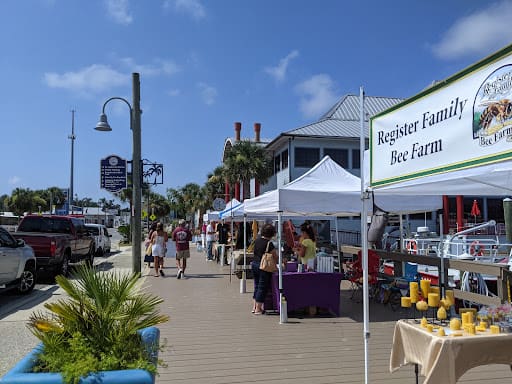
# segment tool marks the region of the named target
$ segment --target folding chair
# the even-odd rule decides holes
[[[362,293],[363,281],[363,272],[361,252],[359,250],[357,260],[353,263],[347,265],[346,275],[348,280],[351,282],[351,287],[352,291],[351,298],[352,300],[355,296],[356,292],[361,291]],[[368,276],[369,292],[372,292],[376,290],[379,282],[378,278],[380,267],[380,259],[377,253],[372,250],[368,250]]]

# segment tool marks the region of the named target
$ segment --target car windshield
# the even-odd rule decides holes
[[[32,232],[55,233],[71,233],[71,227],[69,221],[55,218],[43,217],[25,217],[20,224],[17,231],[26,232]]]
[[[86,226],[87,229],[90,233],[91,231],[91,234],[95,235],[99,235],[99,229],[98,227],[90,226]]]

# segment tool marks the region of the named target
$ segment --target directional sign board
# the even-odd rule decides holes
[[[100,187],[110,192],[117,192],[123,189],[127,188],[127,160],[115,155],[111,155],[100,160],[100,165],[101,183]]]

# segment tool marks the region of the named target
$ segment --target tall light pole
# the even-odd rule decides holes
[[[142,179],[141,174],[141,122],[140,95],[140,79],[138,73],[132,73],[132,87],[133,93],[132,106],[126,99],[119,97],[114,97],[110,98],[103,104],[102,113],[95,129],[101,131],[111,131],[112,129],[108,123],[105,108],[108,103],[112,100],[120,100],[126,103],[130,110],[130,127],[132,131],[133,138],[132,171],[132,212],[131,220],[132,254],[132,271],[135,273],[141,273],[141,249],[142,245],[141,232],[141,183]]]
[[[69,203],[68,211],[69,213],[69,208],[71,208],[71,213],[73,213],[73,207],[74,185],[74,141],[76,137],[74,133],[74,118],[75,110],[71,110],[72,114],[72,126],[71,124],[72,130],[71,135],[67,136],[71,141],[71,153],[70,186],[68,196],[68,205]]]

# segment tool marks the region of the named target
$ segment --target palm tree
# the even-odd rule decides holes
[[[250,180],[255,179],[262,183],[267,182],[272,173],[272,159],[262,146],[256,143],[246,140],[236,143],[226,155],[224,161],[224,175],[230,185],[234,185],[241,181],[243,185],[243,199],[250,198]]]
[[[222,166],[217,166],[212,173],[207,174],[207,180],[204,186],[205,190],[205,194],[207,199],[206,208],[211,207],[213,201],[220,196],[224,196],[224,186],[225,182],[224,167]]]
[[[38,211],[39,207],[45,207],[47,203],[39,194],[29,189],[20,188],[16,188],[12,193],[11,197],[8,200],[8,205],[13,212],[17,215],[22,215],[26,212],[32,213]]]
[[[185,218],[193,217],[194,213],[202,210],[205,204],[206,196],[204,192],[204,188],[201,188],[197,183],[189,183],[180,189],[168,188],[167,191],[167,195],[170,207],[175,212],[178,217]]]

